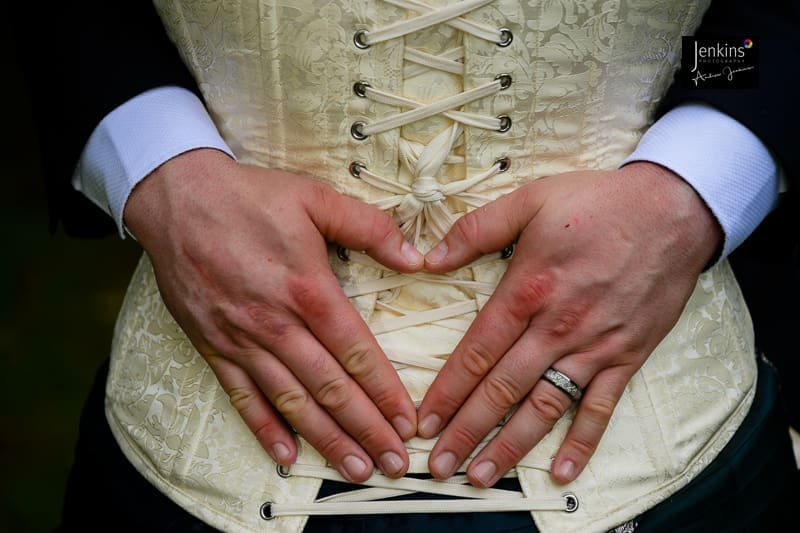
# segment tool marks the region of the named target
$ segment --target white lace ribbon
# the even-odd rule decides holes
[[[479,189],[482,183],[508,169],[508,160],[500,160],[475,176],[443,184],[437,178],[445,165],[464,164],[464,157],[455,153],[463,144],[464,126],[500,131],[506,125],[503,118],[464,112],[461,107],[496,94],[511,83],[510,76],[500,75],[494,80],[433,102],[423,103],[373,87],[367,82],[356,83],[356,92],[360,97],[405,110],[370,123],[358,123],[353,135],[362,139],[441,114],[453,121],[426,144],[399,138],[399,156],[402,168],[414,178],[410,185],[378,175],[361,162],[351,164],[351,172],[370,186],[387,194],[371,203],[382,210],[392,211],[406,237],[416,245],[422,235],[442,239],[456,220],[447,203],[450,198],[476,209],[492,199]],[[362,252],[339,256],[362,266],[383,270],[383,277],[344,285],[342,290],[350,299],[377,293],[375,311],[385,311],[377,318],[371,319],[369,325],[397,370],[412,367],[439,371],[448,355],[432,348],[428,354],[406,349],[405,335],[418,326],[434,326],[454,337],[462,337],[473,316],[494,291],[496,284],[425,272],[402,274],[389,271]],[[321,498],[312,503],[270,502],[261,507],[264,519],[293,515],[339,515],[401,513],[443,513],[547,510],[574,511],[578,500],[571,494],[531,498],[516,490],[472,487],[463,473],[447,480],[421,479],[408,476],[395,480],[376,472],[357,489]],[[461,17],[490,3],[494,0],[465,0],[438,9],[416,0],[383,0],[388,3],[419,15],[376,30],[361,30],[356,44],[363,48],[383,41],[398,38],[442,23],[490,42],[501,43],[506,38],[501,31]],[[460,76],[464,74],[464,46],[456,46],[439,55],[406,46],[404,76],[411,79],[432,69]],[[423,310],[406,310],[395,301],[401,291],[412,288],[416,283],[452,287],[471,297]],[[305,477],[342,482],[347,482],[334,468],[299,463],[288,468],[279,467],[280,475]],[[412,472],[426,470],[427,459],[437,440],[416,438],[406,441]],[[519,462],[518,466],[549,471],[550,460],[531,453]],[[451,499],[420,499],[385,502],[378,500],[421,492]],[[508,253],[499,252],[481,257],[468,267],[475,268],[506,258]],[[468,458],[473,459],[499,431],[499,426],[491,431]],[[398,345],[392,345],[390,336],[401,331]],[[505,477],[517,477],[516,469],[512,469]]]

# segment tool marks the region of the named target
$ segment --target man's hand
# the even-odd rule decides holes
[[[576,416],[553,462],[552,478],[561,484],[575,479],[593,454],[628,381],[676,322],[696,284],[697,278],[721,243],[721,230],[710,211],[689,185],[667,169],[648,163],[634,163],[614,171],[575,172],[540,179],[461,218],[441,243],[426,256],[426,269],[440,273],[456,269],[483,255],[517,243],[509,268],[492,296],[433,383],[419,409],[419,435],[430,438],[443,429],[428,464],[436,478],[450,477],[494,426],[518,403],[517,411],[467,468],[470,481],[477,486],[490,486],[527,454],[551,429],[572,403],[568,395],[540,377],[551,366],[572,378],[584,391]]]
[[[417,420],[414,406],[398,376],[368,328],[342,292],[328,264],[326,240],[366,252],[390,268],[408,273],[422,268],[423,258],[404,238],[388,214],[338,193],[324,184],[293,174],[238,164],[219,151],[204,149],[182,154],[161,166],[134,189],[125,208],[125,223],[150,257],[163,301],[198,351],[207,361],[247,425],[277,463],[287,465],[296,459],[297,449],[290,425],[349,480],[364,481],[373,472],[373,460],[386,475],[399,478],[408,469],[408,458],[402,441],[414,435]]]

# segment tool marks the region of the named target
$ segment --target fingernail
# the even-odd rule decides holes
[[[416,247],[407,241],[404,240],[401,249],[401,253],[408,263],[412,265],[417,265],[423,261],[423,257],[421,253],[416,249]]]
[[[414,436],[414,432],[415,432],[413,424],[409,420],[403,416],[398,416],[393,419],[393,426],[398,434],[402,439],[406,440]]]
[[[390,451],[381,455],[380,459],[381,469],[384,474],[390,475],[394,475],[402,471],[404,467],[403,461],[399,455]]]
[[[280,464],[284,464],[290,461],[291,454],[290,450],[286,445],[282,443],[277,443],[272,446],[272,456],[275,461]]]
[[[484,461],[477,465],[472,472],[473,476],[479,480],[481,484],[487,487],[492,485],[497,469],[496,465],[491,461]]]
[[[425,257],[427,262],[434,264],[441,262],[445,257],[448,251],[448,247],[446,242],[442,241],[434,248],[427,253]]]
[[[434,471],[437,477],[451,477],[457,468],[456,457],[452,452],[443,452],[434,459],[431,464],[431,470]]]
[[[418,433],[421,437],[428,438],[433,438],[438,433],[441,422],[441,418],[435,414],[430,414],[421,421],[418,426]]]
[[[575,463],[570,460],[564,460],[556,465],[554,472],[558,477],[563,479],[567,482],[571,481],[575,478],[576,467]]]
[[[368,474],[368,465],[363,460],[356,456],[349,455],[345,457],[342,463],[345,471],[343,474],[349,481],[363,480]]]

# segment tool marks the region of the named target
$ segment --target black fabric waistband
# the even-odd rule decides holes
[[[620,533],[785,531],[785,524],[791,524],[800,500],[800,472],[796,468],[785,413],[778,399],[777,379],[771,366],[761,359],[756,395],[752,406],[742,425],[720,455],[691,483],[671,497],[618,530]],[[104,414],[104,395],[108,368],[107,363],[100,369],[82,415],[79,439],[64,501],[62,524],[56,531],[85,531],[93,525],[118,531],[185,532],[208,533],[215,530],[187,513],[145,480],[124,457],[112,435]],[[415,514],[348,517],[310,517],[305,532],[395,532],[430,531],[521,532],[534,533],[538,531],[528,512],[512,513]]]
[[[637,533],[686,532],[733,532],[790,531],[792,523],[800,529],[796,513],[800,500],[800,472],[797,468],[788,431],[787,415],[779,398],[778,380],[772,365],[763,358],[759,358],[757,390],[750,411],[732,439],[712,463],[683,489],[639,517]]]

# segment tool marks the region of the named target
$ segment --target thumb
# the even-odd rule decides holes
[[[425,255],[425,268],[432,272],[445,272],[460,268],[483,255],[502,250],[515,242],[524,228],[537,212],[541,203],[532,193],[531,184],[495,200],[461,217],[452,227],[441,242]]]
[[[375,207],[339,193],[329,187],[323,187],[322,192],[322,203],[307,209],[312,220],[322,234],[328,241],[335,242],[347,248],[363,251],[382,264],[398,272],[414,272],[420,270],[424,263],[423,255],[410,243],[406,241],[401,231],[391,216]]]

